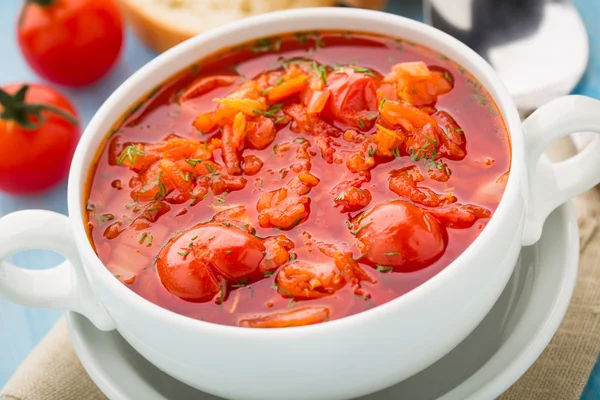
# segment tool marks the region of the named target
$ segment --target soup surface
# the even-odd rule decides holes
[[[397,298],[433,277],[469,246],[486,225],[501,199],[510,167],[510,140],[492,98],[467,71],[441,55],[409,42],[360,33],[304,32],[260,40],[228,49],[199,62],[157,88],[128,111],[109,136],[90,175],[87,208],[90,238],[100,259],[115,276],[137,294],[169,310],[201,320],[245,327],[288,327],[318,323],[354,314]]]

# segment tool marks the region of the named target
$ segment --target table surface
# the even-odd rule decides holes
[[[0,388],[4,385],[18,366],[46,333],[63,312],[54,310],[31,309],[13,304],[0,297]],[[117,88],[124,80],[156,55],[143,46],[132,33],[128,31],[124,50],[117,66],[108,76],[96,85],[82,89],[61,89],[77,107],[84,125],[88,123],[94,113],[113,90]],[[2,52],[0,67],[0,85],[20,81],[41,81],[29,68],[19,53],[15,37],[15,24],[21,2],[14,0],[0,1],[0,48]],[[596,23],[600,14],[600,0],[573,0],[581,13],[585,22],[590,36],[591,56],[587,71],[575,92],[600,99],[600,26]],[[4,215],[13,211],[32,208],[45,209],[67,214],[66,193],[66,182],[41,196],[31,197],[13,197],[0,195],[0,215]],[[59,263],[64,258],[56,253],[41,251],[26,251],[13,256],[13,263],[23,267],[41,269],[50,267]],[[388,11],[416,19],[422,19],[420,0],[390,0]],[[596,366],[582,395],[585,400],[600,399],[600,361]]]

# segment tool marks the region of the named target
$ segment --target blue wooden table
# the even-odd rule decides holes
[[[0,298],[0,388],[4,385],[18,366],[52,326],[62,312],[51,310],[32,309],[19,306]],[[128,32],[125,47],[120,61],[115,69],[103,80],[93,87],[74,90],[61,89],[75,104],[85,126],[108,95],[135,71],[156,55],[143,46],[132,33]],[[0,85],[21,81],[40,81],[30,69],[20,55],[15,38],[15,25],[21,2],[14,0],[0,0]],[[600,98],[600,26],[598,22],[600,15],[600,0],[574,0],[586,23],[591,41],[591,59],[585,76],[574,92]],[[13,211],[33,208],[46,209],[67,214],[65,183],[42,196],[30,197],[12,197],[0,195],[0,215],[4,215]],[[17,265],[32,268],[47,268],[57,264],[62,260],[61,256],[50,252],[30,251],[15,255],[13,261]],[[416,19],[422,19],[420,0],[390,0],[389,11]],[[598,363],[591,375],[587,386],[582,396],[585,400],[600,399],[600,363]]]

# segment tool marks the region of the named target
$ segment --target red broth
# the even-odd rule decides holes
[[[199,320],[246,327],[286,327],[318,323],[355,314],[397,298],[435,276],[468,247],[487,224],[501,198],[510,166],[510,141],[502,119],[488,92],[464,69],[447,58],[415,43],[362,33],[306,32],[265,39],[227,49],[191,66],[156,89],[129,110],[108,137],[90,174],[87,207],[90,239],[101,261],[127,287],[157,305]]]

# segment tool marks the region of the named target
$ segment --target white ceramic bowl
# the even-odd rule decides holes
[[[18,251],[31,248],[45,248],[63,253],[72,262],[50,270],[28,271],[3,263],[0,268],[0,293],[16,302],[32,306],[70,309],[85,315],[101,330],[116,329],[138,352],[163,371],[198,389],[224,397],[240,399],[341,399],[367,394],[394,384],[429,366],[463,340],[483,318],[499,296],[513,270],[521,246],[531,244],[539,239],[545,218],[558,205],[600,181],[600,140],[596,140],[584,151],[569,161],[536,171],[537,161],[549,142],[576,131],[600,131],[600,102],[585,97],[567,97],[556,100],[536,112],[522,125],[512,100],[491,67],[474,52],[453,38],[429,26],[394,15],[364,10],[318,8],[273,13],[251,18],[207,32],[164,53],[135,73],[101,107],[82,136],[72,164],[68,189],[69,217],[44,211],[22,211],[0,219],[1,260]],[[426,46],[449,57],[470,71],[490,92],[504,117],[512,142],[511,171],[503,198],[487,226],[469,248],[444,270],[424,284],[394,301],[359,314],[315,326],[266,330],[216,325],[178,315],[145,300],[116,280],[97,257],[87,239],[84,221],[84,183],[97,150],[110,128],[126,109],[157,85],[199,59],[220,49],[260,37],[302,30],[356,30],[407,39]]]

